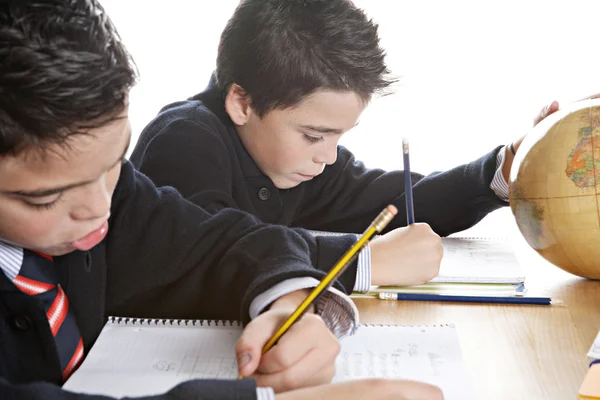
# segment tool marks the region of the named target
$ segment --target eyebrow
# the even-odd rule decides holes
[[[50,196],[70,189],[88,184],[93,181],[83,181],[55,188],[47,189],[42,189],[30,191],[14,191],[6,192],[8,194],[34,198]],[[123,152],[118,160],[114,163],[113,163],[109,169],[111,169],[123,160],[129,148],[131,141],[131,129],[129,132],[129,138]]]
[[[301,128],[321,133],[327,133],[340,134],[344,133],[342,129],[330,128],[325,126],[305,125],[300,125],[300,129]],[[358,122],[353,126],[356,126],[360,123]]]

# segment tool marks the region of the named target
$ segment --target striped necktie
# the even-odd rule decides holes
[[[58,281],[52,257],[39,253],[23,250],[23,259],[20,270],[13,280],[13,284],[23,292],[39,299],[44,305],[51,332],[54,337],[62,371],[64,382],[76,370],[83,358],[83,343],[73,314],[69,309],[69,303],[65,294]]]

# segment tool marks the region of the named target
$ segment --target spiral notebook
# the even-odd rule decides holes
[[[160,320],[110,318],[97,341],[82,365],[64,385],[65,389],[77,392],[118,397],[151,395],[163,393],[179,383],[192,379],[236,379],[237,373],[234,345],[243,328],[236,322],[218,321]],[[464,367],[456,328],[452,325],[424,326],[383,326],[363,325],[358,329],[357,334],[341,339],[342,349],[336,361],[336,374],[334,382],[373,377],[396,378],[418,380],[438,385],[443,391],[446,400],[465,400],[474,399],[472,386]]]

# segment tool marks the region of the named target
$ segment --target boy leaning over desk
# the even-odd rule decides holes
[[[337,385],[322,385],[331,379],[339,346],[336,337],[353,331],[357,313],[348,298],[338,290],[331,290],[315,308],[290,330],[285,339],[262,358],[260,348],[306,295],[305,288],[315,286],[324,273],[312,267],[311,255],[317,254],[317,242],[309,233],[261,223],[246,213],[230,209],[210,215],[169,188],[158,189],[124,159],[131,135],[128,119],[128,93],[135,79],[132,63],[105,11],[95,0],[0,0],[0,398],[4,400],[39,399],[103,399],[107,397],[69,393],[60,387],[77,368],[95,342],[108,315],[156,318],[241,319],[247,325],[236,347],[240,374],[254,378],[234,381],[188,381],[153,399],[278,399],[319,398],[337,399],[381,398],[442,399],[438,388],[414,382],[370,380]]]
[[[360,233],[381,208],[392,202],[400,211],[405,209],[403,170],[387,172],[377,169],[368,169],[347,149],[338,145],[341,136],[354,127],[373,96],[387,89],[392,82],[379,41],[378,28],[360,9],[347,0],[245,0],[240,3],[221,35],[215,72],[205,90],[187,100],[170,104],[144,129],[130,160],[158,186],[173,186],[186,198],[212,212],[229,207],[244,210],[264,222],[324,231]],[[441,237],[472,227],[491,211],[507,205],[508,191],[506,180],[519,140],[510,146],[499,146],[477,160],[444,172],[428,175],[412,174],[416,224],[408,226],[403,212],[388,225],[388,232],[361,252],[356,280],[346,289],[365,292],[373,285],[407,285],[422,284],[437,275],[442,255]]]

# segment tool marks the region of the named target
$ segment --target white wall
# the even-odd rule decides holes
[[[234,0],[170,0],[166,1],[150,0],[100,0],[122,36],[123,40],[138,66],[140,78],[130,97],[130,116],[135,140],[144,127],[157,113],[163,106],[171,102],[187,98],[201,91],[207,85],[211,72],[215,69],[218,41],[222,30],[239,1]]]
[[[598,72],[600,64],[600,38],[598,27],[600,1],[596,0],[507,0],[503,1],[445,0],[418,1],[410,0],[354,0],[379,24],[383,44],[388,52],[388,65],[402,79],[394,95],[374,100],[363,116],[360,125],[341,140],[370,167],[393,169],[402,167],[400,138],[407,136],[411,141],[411,162],[414,170],[424,173],[451,167],[478,157],[497,145],[509,142],[526,133],[539,109],[553,99],[568,101],[600,91]],[[237,4],[238,0],[172,0],[168,2],[152,0],[101,0],[119,29],[140,70],[140,82],[131,95],[131,118],[135,136],[164,104],[191,96],[204,88],[214,67],[220,32]]]

